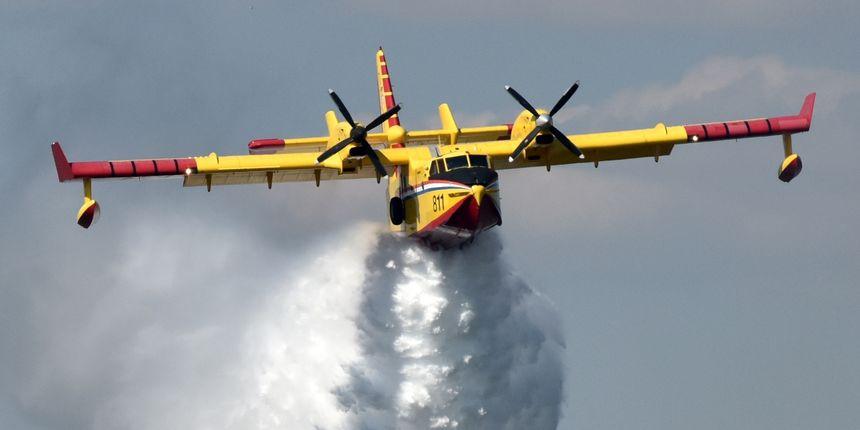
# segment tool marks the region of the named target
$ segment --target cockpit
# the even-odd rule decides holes
[[[492,169],[491,161],[487,155],[479,154],[468,154],[459,153],[455,154],[450,154],[431,160],[429,173],[430,171],[429,179],[436,180],[445,180],[458,182],[467,185],[488,185],[494,182],[498,179],[498,175],[496,171]]]
[[[490,163],[488,155],[472,154],[466,154],[464,155],[456,155],[437,158],[431,162],[430,171],[430,177],[434,176],[438,174],[447,172],[458,169],[469,168],[469,167],[490,168]]]

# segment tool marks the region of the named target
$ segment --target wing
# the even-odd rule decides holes
[[[519,143],[521,137],[499,142],[485,142],[474,147],[475,152],[484,153],[493,156],[495,169],[502,169],[556,165],[583,162],[597,163],[603,161],[647,157],[657,157],[669,155],[676,144],[696,143],[777,135],[784,136],[786,144],[786,157],[790,157],[790,135],[808,131],[811,125],[815,99],[815,92],[807,96],[798,115],[678,126],[667,126],[659,124],[652,128],[622,131],[572,135],[568,136],[582,151],[586,158],[580,159],[555,142],[547,145],[537,145],[532,143],[526,151],[526,157],[519,157],[513,162],[508,162],[508,157]]]
[[[187,187],[194,186],[230,185],[281,182],[317,181],[337,179],[375,178],[376,174],[373,166],[366,157],[349,157],[344,154],[330,158],[321,163],[316,160],[321,152],[304,152],[276,154],[221,156],[214,153],[204,157],[69,162],[59,144],[55,142],[52,147],[59,182],[79,180],[162,177],[179,176],[184,177],[183,185]],[[390,148],[375,151],[385,167],[408,164],[410,152],[417,149]]]
[[[438,145],[463,144],[510,139],[513,124],[478,127],[471,127],[459,129],[453,132],[445,129],[431,130],[420,130],[407,132],[407,144],[414,145]]]
[[[92,194],[92,180],[108,179],[164,177],[183,176],[185,187],[206,186],[209,191],[212,186],[267,183],[269,188],[276,182],[316,181],[317,187],[322,180],[344,179],[377,178],[377,171],[367,156],[351,157],[346,149],[318,163],[317,159],[322,151],[255,155],[219,156],[214,153],[204,157],[69,162],[59,143],[55,142],[51,147],[59,181],[63,182],[79,180],[83,183],[84,201],[77,215],[77,224],[88,229],[98,218],[101,209]],[[429,152],[426,147],[411,148],[391,148],[374,151],[388,172],[392,167],[408,164],[411,155],[423,158],[429,158]]]
[[[321,163],[316,162],[321,152],[305,152],[262,155],[241,155],[220,157],[214,154],[204,157],[197,157],[197,172],[186,176],[183,187],[198,186],[255,184],[283,182],[319,182],[324,180],[376,178],[377,174],[373,165],[367,157],[332,157]],[[402,148],[388,148],[375,151],[383,164],[390,173],[391,167],[408,164],[410,149]]]

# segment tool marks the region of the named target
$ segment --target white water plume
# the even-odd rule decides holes
[[[83,279],[97,284],[67,289],[88,294],[81,299],[46,303],[35,318],[52,336],[40,335],[41,342],[19,343],[40,351],[6,387],[23,417],[42,416],[32,427],[74,429],[332,429],[551,429],[557,427],[562,393],[561,339],[556,313],[552,306],[515,276],[500,255],[501,244],[495,234],[486,234],[464,250],[432,252],[410,239],[395,237],[375,225],[360,224],[295,253],[256,248],[254,238],[191,232],[202,240],[198,249],[221,250],[202,254],[163,248],[157,227],[145,227],[131,236],[148,238],[114,263],[116,277]],[[282,258],[288,261],[284,269],[272,270]]]
[[[564,347],[555,310],[546,300],[515,276],[500,255],[501,243],[495,234],[486,234],[465,250],[432,252],[413,241],[380,232],[377,227],[362,226],[350,240],[322,253],[303,275],[296,278],[248,330],[245,378],[247,385],[256,388],[229,417],[234,427],[273,428],[346,428],[353,429],[424,428],[555,429],[560,417],[563,376],[560,353]]]

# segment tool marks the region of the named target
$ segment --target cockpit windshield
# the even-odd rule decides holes
[[[479,155],[469,154],[470,161],[470,165],[474,167],[489,167],[489,163],[488,156],[484,155]]]
[[[448,171],[460,168],[469,167],[467,156],[463,155],[464,156],[457,156],[445,158],[446,166]]]
[[[468,154],[464,155],[450,156],[433,160],[430,165],[430,175],[432,176],[452,170],[470,167],[481,167],[490,168],[490,163],[488,155],[480,155]]]

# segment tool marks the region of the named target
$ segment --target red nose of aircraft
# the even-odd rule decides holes
[[[471,194],[455,212],[447,223],[448,226],[471,231],[476,233],[501,223],[501,217],[498,208],[493,198],[487,195],[484,185],[473,185],[471,188]]]

